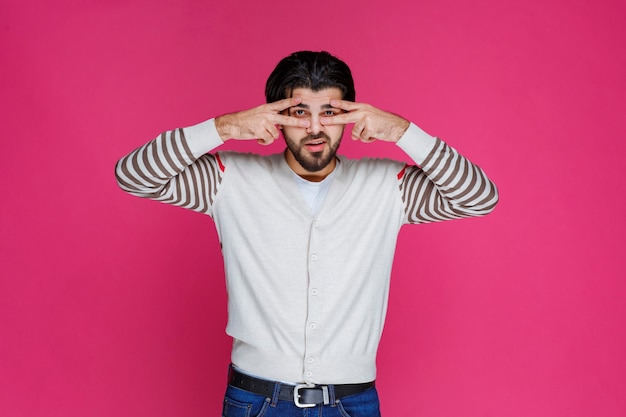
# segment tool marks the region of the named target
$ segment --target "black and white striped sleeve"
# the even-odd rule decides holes
[[[211,207],[218,191],[225,168],[222,163],[218,154],[207,154],[195,148],[185,134],[198,134],[200,129],[176,129],[162,134],[119,160],[116,166],[115,173],[118,184],[122,190],[139,197],[148,198],[211,215]],[[217,143],[213,138],[213,145],[209,139],[206,145],[207,151]]]
[[[405,223],[424,223],[471,217],[482,216],[492,212],[498,201],[498,192],[496,186],[486,175],[482,169],[468,160],[443,141],[436,138],[432,138],[434,146],[423,160],[418,162],[420,166],[407,165],[398,176],[405,214]]]

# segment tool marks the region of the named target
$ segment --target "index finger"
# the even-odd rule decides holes
[[[293,98],[288,98],[276,101],[268,104],[268,107],[271,111],[280,112],[296,105],[301,102],[301,97],[291,97]]]
[[[343,125],[352,123],[356,123],[359,119],[359,114],[352,112],[343,113],[332,116],[329,116],[320,118],[320,122],[324,125]]]
[[[334,99],[330,101],[330,105],[335,108],[338,108],[349,112],[352,111],[357,110],[362,107],[362,105],[358,103],[350,101]]]
[[[272,124],[286,126],[305,127],[309,127],[309,121],[307,120],[296,118],[296,117],[279,114],[271,116],[269,119],[274,123]]]

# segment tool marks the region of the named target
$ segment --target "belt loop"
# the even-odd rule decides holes
[[[229,384],[231,383],[231,379],[233,370],[233,368],[232,364],[229,364],[228,368],[227,379],[228,377],[227,383]]]
[[[329,398],[329,402],[331,407],[335,407],[336,406],[335,389],[334,385],[328,385]]]
[[[281,383],[280,382],[276,382],[274,385],[274,389],[272,395],[271,404],[269,404],[273,407],[276,407],[276,405],[279,399],[279,395],[281,387]]]

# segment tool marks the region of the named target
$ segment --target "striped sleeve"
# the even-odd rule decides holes
[[[118,161],[115,172],[118,184],[122,190],[139,197],[148,198],[210,215],[213,202],[217,194],[225,169],[220,160],[218,154],[207,154],[194,150],[186,136],[187,129],[178,129],[163,133],[158,137],[135,150]],[[202,155],[197,157],[198,152]]]
[[[498,201],[498,194],[496,186],[491,182],[482,169],[472,163],[440,139],[434,138],[434,146],[424,160],[420,162],[420,166],[407,166],[398,174],[405,215],[405,223],[425,223],[470,217],[482,216],[492,212]]]

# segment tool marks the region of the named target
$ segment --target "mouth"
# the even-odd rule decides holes
[[[314,139],[305,143],[305,147],[309,152],[313,153],[322,152],[324,149],[326,144],[326,140],[322,139]]]

